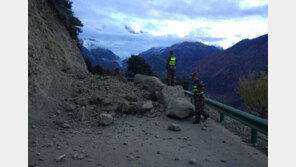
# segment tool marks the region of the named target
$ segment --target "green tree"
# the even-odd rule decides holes
[[[151,69],[151,66],[147,63],[145,61],[142,57],[135,55],[131,55],[127,62],[128,65],[127,70],[127,76],[129,77],[133,77],[137,74],[152,75],[154,75]]]
[[[68,0],[48,0],[51,5],[56,12],[57,12],[58,16],[62,21],[66,27],[69,32],[70,35],[76,42],[78,45],[78,34],[82,32],[81,28],[83,25],[81,21],[76,17],[75,18],[74,13],[72,10],[72,1]]]
[[[250,111],[259,113],[261,117],[267,118],[268,116],[268,77],[266,73],[261,71],[260,73],[252,72],[249,73],[248,77],[243,77],[239,78],[239,83],[238,92],[241,97],[243,100],[245,105],[248,109]]]

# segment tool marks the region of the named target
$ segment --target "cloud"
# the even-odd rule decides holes
[[[137,54],[151,47],[164,46],[168,46],[175,43],[185,41],[200,41],[207,44],[222,46],[224,49],[244,38],[252,38],[264,34],[268,32],[267,16],[268,12],[267,0],[183,0],[145,0],[126,0],[122,1],[114,0],[103,1],[91,0],[73,0],[73,6],[74,14],[81,20],[84,25],[80,38],[88,38],[95,39],[93,45],[98,45],[110,49],[122,57],[126,57],[132,54]]]

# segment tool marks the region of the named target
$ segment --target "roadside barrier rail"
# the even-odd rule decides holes
[[[258,114],[253,114],[253,115],[235,108],[228,106],[224,104],[208,98],[205,98],[205,104],[214,108],[219,112],[220,112],[220,122],[224,122],[224,119],[225,115],[230,117],[242,123],[251,128],[252,128],[251,135],[251,143],[255,144],[258,140],[258,136],[257,132],[261,132],[263,134],[268,135],[268,121],[259,117],[258,118]],[[193,100],[193,93],[189,91],[185,91],[185,94],[190,96]]]

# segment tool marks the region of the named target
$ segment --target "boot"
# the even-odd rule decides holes
[[[195,124],[199,124],[200,122],[200,116],[196,116],[194,121],[191,123]]]
[[[204,116],[204,120],[208,120],[206,119],[210,116],[208,114],[204,113],[203,116]]]

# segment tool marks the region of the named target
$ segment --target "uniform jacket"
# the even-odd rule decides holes
[[[171,68],[170,67],[169,63],[171,59],[171,57],[176,57],[173,55],[171,56],[170,54],[167,59],[166,68],[167,69]],[[177,65],[177,60],[175,60],[175,61]],[[175,64],[175,66],[176,66],[176,65]]]
[[[204,93],[204,85],[202,81],[200,80],[195,80],[193,84],[193,88],[194,98],[203,98],[204,96],[203,91]]]

